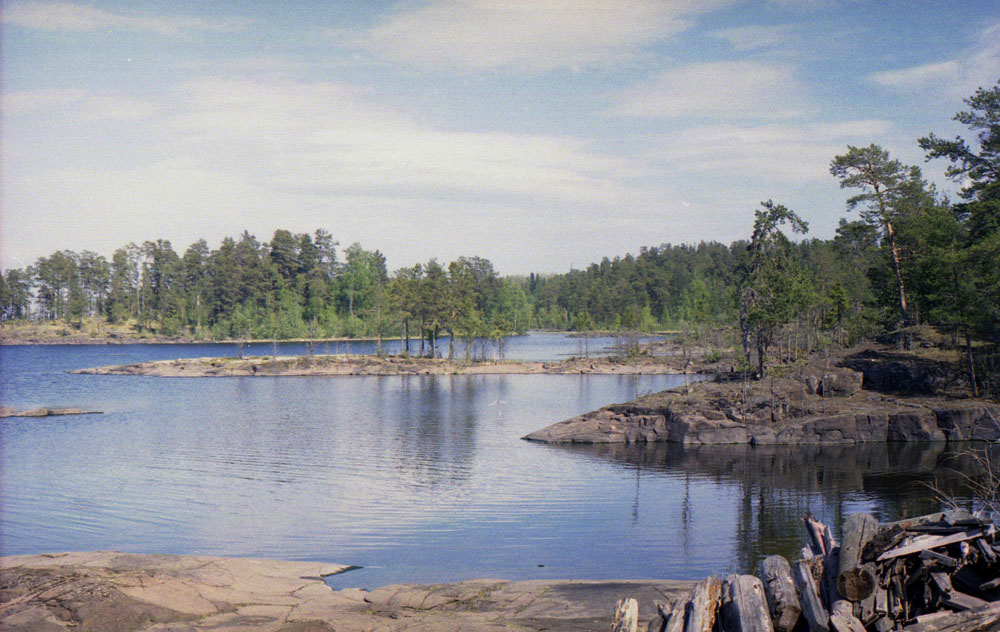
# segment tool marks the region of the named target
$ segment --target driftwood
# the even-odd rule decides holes
[[[685,623],[684,632],[712,632],[716,620],[718,604],[721,592],[721,580],[713,575],[700,582],[695,588],[691,599],[688,603],[685,615]]]
[[[721,593],[720,614],[721,628],[729,632],[774,632],[762,581],[753,575],[729,575],[723,583]]]
[[[633,598],[623,598],[617,602],[613,623],[612,632],[638,632],[638,602]]]
[[[852,602],[843,599],[835,602],[831,605],[830,620],[830,627],[833,632],[866,632],[864,625],[858,618],[854,616]]]
[[[822,631],[829,632],[828,622],[829,618],[828,612],[819,596],[816,584],[812,574],[812,565],[807,561],[799,561],[793,567],[792,575],[799,597],[803,616],[807,621],[810,632]]]
[[[969,531],[964,531],[946,536],[922,536],[923,539],[914,542],[885,552],[876,559],[879,561],[883,561],[906,555],[965,541],[983,536],[984,534],[982,528]]]
[[[964,511],[952,510],[880,525],[870,515],[856,514],[844,521],[842,546],[837,546],[828,527],[813,519],[803,519],[809,545],[802,552],[802,559],[792,564],[779,556],[764,558],[759,567],[760,577],[731,575],[722,583],[715,576],[698,583],[687,602],[657,607],[661,615],[649,624],[649,631],[663,632],[825,632],[1000,632],[1000,548],[994,523]],[[616,626],[628,616],[616,615]],[[618,608],[628,607],[623,600]]]
[[[993,632],[1000,628],[1000,604],[992,604],[981,609],[942,615],[909,625],[902,629],[906,632]]]
[[[660,628],[661,632],[683,632],[685,621],[685,602],[680,602],[674,605],[669,615],[661,610],[662,623]]]
[[[771,618],[776,632],[792,632],[801,617],[801,607],[792,577],[789,562],[783,557],[779,555],[772,555],[762,560],[759,570]]]
[[[874,592],[875,586],[874,566],[869,563],[862,563],[862,553],[865,547],[875,536],[878,529],[877,520],[869,514],[851,514],[844,523],[842,540],[839,556],[839,569],[837,577],[837,588],[840,595],[854,603],[867,598]]]

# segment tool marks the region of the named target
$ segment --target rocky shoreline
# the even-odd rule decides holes
[[[99,630],[103,632],[130,632],[142,630],[309,632],[380,630],[424,630],[447,631],[528,630],[577,631],[609,628],[615,602],[627,596],[640,599],[640,616],[647,621],[657,617],[656,602],[674,603],[692,590],[693,582],[661,580],[637,581],[510,581],[487,579],[432,585],[393,585],[369,591],[358,589],[332,590],[321,577],[348,569],[343,565],[183,555],[146,555],[112,552],[86,552],[0,557],[0,629],[16,632],[55,632],[67,630]]]
[[[692,445],[741,444],[832,444],[898,441],[933,441],[1000,440],[1000,405],[957,395],[953,376],[934,363],[893,358],[888,351],[867,349],[829,360],[819,366],[804,366],[783,376],[756,381],[722,373],[712,382],[697,383],[620,404],[613,404],[526,435],[523,439],[551,443],[629,443],[668,442]]]
[[[424,375],[525,374],[672,374],[680,372],[676,365],[661,358],[642,357],[626,360],[611,358],[573,358],[552,362],[520,361],[466,362],[404,356],[339,355],[272,356],[237,358],[199,358],[168,360],[80,369],[70,372],[78,374],[117,375],[139,375],[163,377],[227,377],[328,376],[365,375],[369,376]]]

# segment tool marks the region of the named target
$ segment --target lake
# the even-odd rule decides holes
[[[235,345],[161,345],[0,346],[0,400],[11,407],[74,406],[104,410],[102,415],[0,420],[0,553],[11,554],[107,549],[146,553],[210,554],[335,562],[364,567],[330,579],[332,586],[374,587],[391,583],[455,581],[472,578],[652,578],[697,579],[708,574],[750,569],[764,554],[794,555],[804,542],[799,518],[808,514],[836,526],[846,514],[864,509],[885,520],[934,511],[940,506],[928,484],[965,494],[952,454],[967,447],[938,444],[811,447],[550,446],[519,440],[527,433],[576,414],[683,383],[678,376],[533,375],[233,378],[202,379],[69,375],[69,369],[158,359],[235,354]],[[614,342],[546,333],[514,338],[506,344],[506,356],[542,360],[597,352]],[[352,342],[351,353],[372,352],[373,346]],[[282,344],[279,354],[305,349]],[[251,353],[271,353],[270,343]]]

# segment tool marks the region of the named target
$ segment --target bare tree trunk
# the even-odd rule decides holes
[[[403,319],[404,332],[405,350],[405,354],[409,356],[409,321],[408,317]]]
[[[885,225],[890,248],[891,256],[898,289],[900,308],[902,313],[903,323],[905,327],[910,324],[908,309],[903,278],[901,271],[899,250],[895,238],[895,230],[891,222],[887,221]]]
[[[964,325],[963,327],[966,346],[966,356],[969,375],[969,379],[972,391],[973,397],[979,397],[973,355],[968,325]]]

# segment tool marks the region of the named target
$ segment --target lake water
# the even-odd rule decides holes
[[[69,375],[66,369],[188,356],[233,355],[235,345],[0,346],[0,401],[9,406],[78,406],[103,410],[102,415],[0,420],[0,553],[9,554],[106,549],[128,551],[268,557],[353,564],[365,568],[330,579],[332,585],[372,587],[399,582],[435,582],[477,578],[700,578],[707,574],[750,569],[762,555],[778,552],[792,557],[803,543],[800,517],[809,514],[835,525],[850,512],[866,509],[884,520],[933,511],[939,506],[927,482],[964,494],[949,453],[955,445],[880,445],[825,448],[551,446],[519,440],[527,433],[576,414],[678,384],[678,376],[551,375],[233,378],[202,379]],[[508,343],[507,357],[550,359],[579,353],[581,340],[537,333]],[[588,354],[603,344],[590,339]]]

